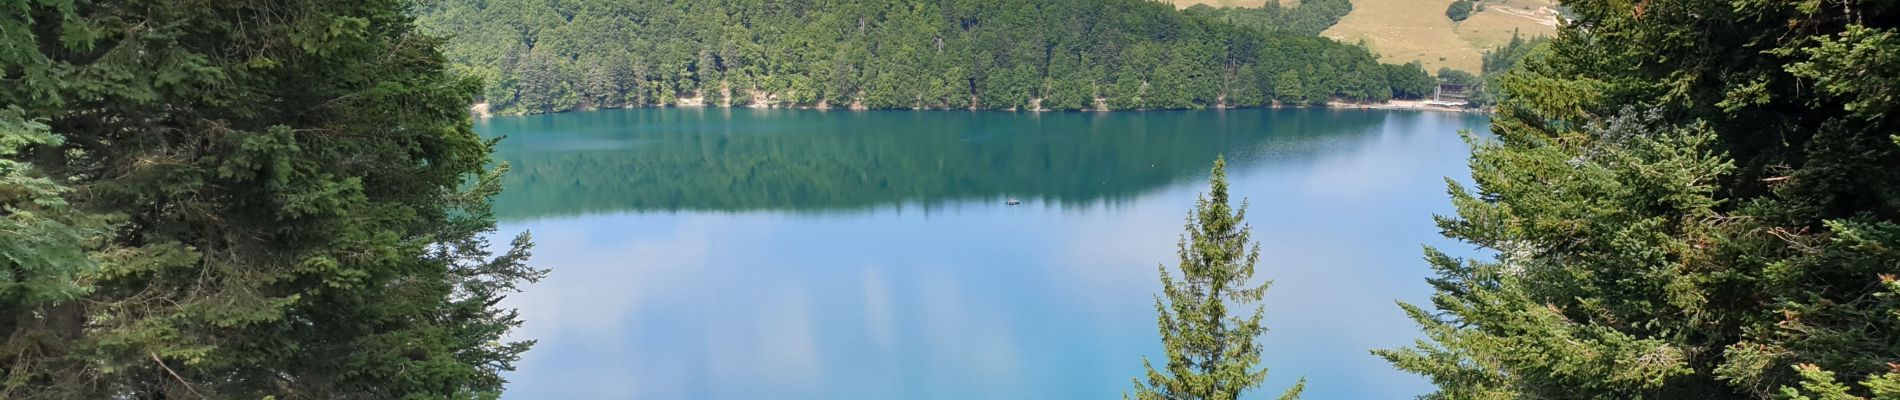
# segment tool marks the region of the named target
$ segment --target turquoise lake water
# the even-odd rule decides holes
[[[503,240],[525,229],[536,237],[533,264],[554,270],[546,280],[509,299],[526,321],[516,336],[539,341],[508,376],[508,399],[1115,399],[1141,371],[1142,356],[1161,359],[1153,305],[1158,265],[1173,262],[1181,227],[1216,155],[1226,154],[1233,195],[1250,200],[1248,219],[1264,252],[1258,275],[1276,281],[1265,298],[1267,384],[1247,398],[1272,398],[1299,377],[1308,379],[1306,399],[1404,399],[1428,391],[1426,380],[1394,370],[1366,350],[1406,345],[1419,336],[1394,301],[1425,302],[1430,292],[1420,248],[1427,243],[1459,255],[1471,247],[1439,238],[1431,216],[1450,213],[1444,178],[1464,181],[1467,150],[1457,131],[1486,129],[1483,116],[1422,112],[1346,110],[1255,110],[1070,113],[688,109],[614,110],[480,120],[475,129],[487,136],[505,136],[497,157],[513,166],[496,206]]]

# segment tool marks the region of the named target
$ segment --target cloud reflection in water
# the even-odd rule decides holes
[[[510,221],[503,231],[533,230],[538,243],[534,263],[556,269],[548,280],[509,300],[528,320],[519,336],[541,341],[512,374],[507,398],[826,399],[1113,398],[1127,388],[1144,355],[1160,357],[1152,307],[1156,265],[1175,262],[1174,243],[1204,177],[1188,173],[1113,197],[1033,201],[1010,207],[985,198],[873,202],[845,214],[782,210],[593,210],[578,216],[563,212]],[[1482,119],[1456,115],[1375,112],[1376,123],[1339,125],[1346,133],[1306,124],[1305,140],[1244,142],[1224,150],[1245,159],[1230,172],[1235,193],[1251,200],[1249,219],[1265,253],[1261,275],[1276,281],[1267,298],[1267,364],[1272,369],[1263,399],[1302,375],[1309,379],[1309,398],[1406,398],[1426,390],[1423,380],[1392,370],[1365,350],[1409,344],[1416,331],[1392,302],[1425,300],[1427,267],[1419,258],[1419,243],[1441,244],[1429,216],[1450,211],[1441,178],[1463,176],[1464,148],[1455,130],[1482,127]],[[613,198],[592,198],[587,204],[613,204]]]

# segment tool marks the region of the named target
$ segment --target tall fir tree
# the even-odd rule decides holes
[[[1237,314],[1229,309],[1241,310],[1261,300],[1270,282],[1253,283],[1260,254],[1258,243],[1251,240],[1251,227],[1245,224],[1245,203],[1237,209],[1230,204],[1223,157],[1216,160],[1211,172],[1209,192],[1198,199],[1185,224],[1186,232],[1178,243],[1180,278],[1176,278],[1164,265],[1158,268],[1164,292],[1155,298],[1159,332],[1167,354],[1167,364],[1159,371],[1144,357],[1145,383],[1136,378],[1134,398],[1145,400],[1164,399],[1231,400],[1260,385],[1266,377],[1267,370],[1259,367],[1262,349],[1255,340],[1267,330],[1261,323],[1264,307],[1256,304],[1250,314]],[[1303,378],[1279,397],[1284,400],[1297,399],[1305,384]]]
[[[1496,257],[1460,259],[1428,249],[1427,258],[1437,271],[1433,309],[1405,305],[1428,337],[1412,348],[1376,351],[1400,368],[1430,377],[1439,388],[1431,399],[1645,398],[1746,399],[1785,398],[1900,398],[1900,238],[1900,115],[1891,113],[1900,81],[1900,6],[1890,1],[1577,0],[1564,2],[1577,18],[1500,80],[1508,97],[1492,120],[1495,139],[1476,140],[1471,166],[1476,190],[1450,185],[1457,215],[1439,220],[1446,236],[1493,250]]]
[[[529,343],[507,341],[506,333],[519,323],[513,311],[496,306],[499,299],[542,273],[524,264],[529,244],[524,235],[501,253],[490,253],[484,236],[495,228],[486,199],[497,191],[499,171],[485,170],[492,143],[473,134],[466,109],[479,84],[450,74],[433,38],[416,33],[404,0],[75,1],[46,0],[0,5],[0,9],[0,152],[0,322],[0,399],[200,398],[357,399],[465,399],[497,397],[506,371]]]

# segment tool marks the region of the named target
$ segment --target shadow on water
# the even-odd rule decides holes
[[[841,111],[714,109],[637,109],[536,116],[491,118],[478,123],[477,130],[488,136],[505,135],[497,156],[514,169],[504,180],[507,190],[497,198],[497,214],[505,220],[632,211],[787,211],[799,213],[849,212],[895,205],[913,205],[928,209],[954,202],[1012,197],[1071,207],[1118,203],[1169,184],[1201,177],[1215,155],[1225,153],[1238,169],[1261,163],[1301,162],[1345,141],[1357,140],[1387,117],[1355,110],[1246,110],[1125,113],[1024,113],[933,111]]]

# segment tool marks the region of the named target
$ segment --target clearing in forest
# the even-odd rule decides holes
[[[1556,16],[1552,0],[1484,0],[1479,2],[1483,8],[1465,21],[1454,23],[1444,13],[1453,0],[1352,0],[1353,10],[1322,35],[1348,43],[1366,42],[1380,55],[1381,61],[1391,63],[1421,61],[1428,71],[1435,71],[1443,66],[1478,73],[1481,68],[1481,52],[1504,45],[1515,31],[1527,37],[1555,34]],[[1236,1],[1232,0],[1203,0],[1208,1]]]

